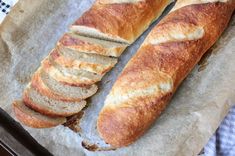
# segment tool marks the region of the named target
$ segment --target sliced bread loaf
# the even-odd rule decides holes
[[[71,33],[67,33],[61,38],[57,44],[58,47],[64,47],[78,52],[91,53],[107,56],[119,57],[124,50],[128,45],[109,41],[96,39],[78,35],[79,34]]]
[[[57,49],[55,49],[51,52],[50,57],[50,59],[54,60],[56,63],[62,66],[69,68],[81,70],[85,70],[91,72],[99,74],[104,74],[113,68],[114,66],[117,62],[117,58],[113,58],[96,54],[91,54],[80,52],[75,51],[64,47],[57,47]]]
[[[69,102],[58,100],[53,99],[41,94],[34,88],[31,85],[27,87],[27,88],[24,92],[23,99],[26,105],[36,111],[49,116],[60,116],[65,117],[70,116],[79,112],[85,107],[86,103],[86,101],[74,102]]]
[[[71,32],[85,36],[122,43],[131,44],[142,34],[157,17],[159,17],[167,5],[173,1],[171,0],[142,0],[144,1],[136,0],[100,0],[95,2],[95,4],[78,19],[70,28]]]
[[[101,75],[83,70],[79,70],[63,67],[59,65],[54,63],[54,64],[51,63],[47,57],[42,63],[42,67],[45,72],[51,77],[56,80],[62,83],[74,86],[81,86],[79,87],[89,86],[101,80],[103,76],[104,75]]]
[[[26,106],[25,105],[22,101],[14,101],[13,104],[13,110],[17,119],[25,125],[30,127],[37,128],[47,128],[54,127],[58,125],[62,124],[66,122],[66,118],[62,117],[54,117],[56,118],[46,116],[34,111]]]
[[[98,89],[98,87],[94,84],[90,86],[82,87],[66,85],[59,82],[50,77],[47,73],[42,70],[42,68],[39,68],[38,70],[33,76],[31,83],[32,86],[38,90],[41,94],[57,100],[68,101],[80,101],[83,99],[85,99],[95,94]]]

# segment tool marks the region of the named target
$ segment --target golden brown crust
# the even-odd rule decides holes
[[[172,95],[171,93],[167,94],[162,97],[147,97],[141,98],[141,97],[130,103],[122,103],[122,105],[113,107],[106,107],[100,112],[97,124],[98,130],[101,137],[108,143],[117,148],[118,147],[126,146],[132,143],[140,137],[149,127],[152,123],[161,113],[166,107],[165,103],[168,102]],[[132,105],[135,103],[136,107]]]
[[[160,114],[163,111],[172,95],[182,81],[193,68],[195,64],[199,61],[203,54],[214,44],[226,27],[235,7],[230,2],[226,3],[220,3],[215,3],[199,4],[186,6],[175,11],[166,16],[150,33],[136,55],[129,61],[124,70],[115,83],[105,102],[105,105],[98,118],[97,126],[99,133],[103,139],[114,147],[120,147],[129,145],[137,139],[144,133]],[[186,34],[191,33],[188,28],[190,27],[195,30],[200,30],[187,36]],[[151,42],[154,40],[159,38],[159,36],[165,36],[164,40]],[[178,30],[178,34],[171,33],[173,28]],[[157,77],[148,76],[151,73]],[[179,25],[176,27],[172,27],[175,25]]]
[[[162,10],[171,2],[167,0],[163,1],[149,0],[144,1],[135,3],[115,3],[107,5],[95,5],[89,10],[82,15],[82,17],[77,20],[71,28],[74,26],[83,26],[86,28],[91,28],[97,30],[97,31],[106,35],[115,40],[119,40],[130,44],[134,42],[134,41],[151,23],[162,11]]]
[[[27,113],[18,106],[19,101],[14,101],[13,104],[13,108],[15,115],[19,121],[23,123],[24,125],[34,128],[47,128],[54,127],[61,124],[65,123],[66,119],[65,118],[61,118],[58,120],[53,122],[50,120],[44,120],[42,119],[37,116],[33,115],[31,115]]]

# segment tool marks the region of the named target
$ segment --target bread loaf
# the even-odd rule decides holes
[[[133,43],[141,33],[146,30],[153,20],[160,16],[165,7],[172,1],[170,0],[114,0],[110,1],[102,0],[97,0],[92,7],[77,20],[71,27],[70,32],[66,33],[58,42],[50,54],[42,61],[41,65],[37,71],[33,76],[29,86],[24,92],[23,99],[24,104],[39,113],[50,116],[59,116],[66,117],[77,113],[83,109],[86,103],[84,100],[96,93],[98,89],[96,83],[101,80],[105,73],[107,73],[117,62],[118,58],[129,44]],[[20,121],[24,121],[22,117]]]
[[[97,125],[98,131],[101,137],[108,143],[114,147],[120,147],[129,145],[139,138],[151,125],[164,109],[179,85],[182,81],[198,62],[202,56],[216,41],[225,29],[234,10],[235,6],[235,1],[231,0],[186,0],[178,0],[175,7],[172,12],[163,19],[150,33],[134,57],[128,63],[114,85],[106,100],[103,108],[99,115]]]
[[[106,1],[100,0],[102,1],[96,1],[95,5],[89,10],[82,15],[70,28],[71,32],[73,32],[82,36],[85,36],[97,38],[104,40],[112,41],[125,44],[130,44],[134,42],[139,35],[145,31],[148,27],[157,17],[161,15],[162,12],[169,3],[173,1],[169,0],[123,0]]]

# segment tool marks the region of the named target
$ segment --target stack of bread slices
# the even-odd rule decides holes
[[[127,44],[95,39],[84,37],[74,33],[69,33],[64,35],[58,43],[55,49],[50,52],[49,56],[44,59],[41,63],[41,65],[32,77],[32,80],[26,88],[23,95],[23,102],[18,101],[14,102],[13,108],[14,108],[17,118],[25,124],[32,127],[39,128],[45,128],[49,126],[53,126],[64,123],[66,121],[65,117],[73,115],[81,111],[86,105],[85,99],[92,96],[97,92],[98,88],[95,83],[101,80],[105,73],[109,71],[117,62],[117,58],[125,48]],[[33,120],[25,116],[27,116],[34,117]]]
[[[98,88],[96,83],[101,80],[104,75],[114,67],[117,62],[118,58],[127,46],[134,42],[162,12],[171,0],[160,1],[152,0],[123,2],[117,3],[117,2],[97,0],[90,10],[86,12],[70,27],[70,31],[62,36],[55,47],[41,63],[41,65],[32,77],[31,81],[28,85],[23,94],[23,101],[14,101],[13,106],[17,119],[28,126],[36,128],[46,128],[55,126],[66,122],[66,117],[73,115],[81,111],[86,105],[85,99],[89,98],[97,92]]]

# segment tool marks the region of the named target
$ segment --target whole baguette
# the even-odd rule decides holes
[[[198,62],[202,56],[216,41],[225,29],[234,10],[235,6],[235,1],[230,1],[217,2],[210,0],[206,1],[192,0],[178,0],[176,6],[171,13],[164,18],[150,33],[143,44],[140,48],[137,53],[128,63],[114,85],[106,100],[103,108],[98,117],[97,126],[100,136],[108,143],[114,147],[121,147],[129,145],[139,138],[151,125],[164,109],[179,85]]]

